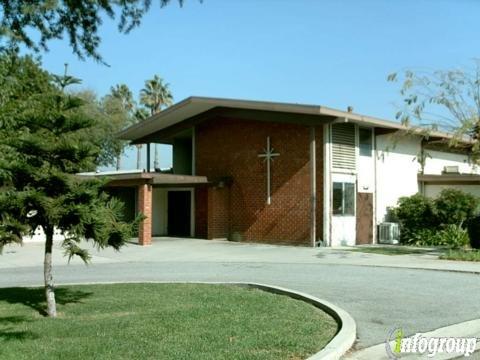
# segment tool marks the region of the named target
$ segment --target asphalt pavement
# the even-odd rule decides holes
[[[118,254],[108,249],[102,253],[92,249],[93,261],[88,267],[75,260],[69,266],[57,244],[54,261],[54,278],[57,284],[75,283],[143,281],[232,281],[265,283],[289,288],[308,293],[333,303],[350,313],[357,322],[358,332],[357,349],[367,347],[383,342],[391,329],[401,327],[407,335],[431,330],[469,320],[480,318],[480,276],[471,265],[462,273],[462,263],[458,263],[457,270],[450,270],[455,263],[438,260],[424,255],[406,255],[392,256],[357,253],[341,249],[319,249],[234,243],[199,240],[161,239],[148,247],[131,245]],[[0,287],[27,286],[41,285],[43,273],[42,265],[43,257],[41,244],[28,244],[21,247],[15,246],[7,247],[0,259]],[[437,270],[414,268],[405,265],[413,263],[420,265],[422,261],[428,264],[435,264]]]

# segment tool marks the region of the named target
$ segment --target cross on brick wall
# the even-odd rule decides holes
[[[270,142],[270,138],[268,135],[267,140],[267,146],[264,150],[263,153],[259,154],[258,157],[263,158],[267,165],[267,205],[271,204],[271,163],[273,162],[274,158],[280,155],[279,153],[275,152],[275,151],[271,146]]]

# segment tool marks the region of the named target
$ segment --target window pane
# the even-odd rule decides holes
[[[333,197],[332,201],[333,205],[333,214],[336,215],[342,215],[343,213],[342,203],[343,193],[343,188],[342,183],[334,182],[333,185]]]
[[[361,156],[366,156],[371,157],[372,155],[372,133],[370,129],[360,128],[359,131],[359,151]]]
[[[344,210],[343,214],[346,215],[355,215],[355,184],[351,183],[345,183],[344,186],[345,186],[344,197]]]

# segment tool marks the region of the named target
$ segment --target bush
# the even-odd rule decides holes
[[[469,245],[470,240],[467,230],[458,224],[448,224],[436,235],[437,239],[438,245],[442,245],[450,247],[454,249],[463,248]]]
[[[414,243],[418,242],[423,243],[427,234],[420,233],[423,229],[427,230],[436,228],[437,224],[436,223],[435,208],[432,200],[420,194],[416,194],[408,197],[401,197],[398,203],[398,207],[393,210],[392,216],[398,218],[401,228],[401,241],[405,243]]]
[[[403,244],[418,246],[437,246],[441,244],[439,244],[438,233],[436,230],[428,229],[429,228],[418,229],[415,231],[409,231],[402,228],[401,239]]]
[[[409,235],[402,240],[404,244],[419,246],[446,246],[455,249],[466,247],[469,243],[469,235],[466,229],[462,228],[462,226],[455,224],[448,224],[442,229],[431,229],[427,228],[419,229],[417,231],[409,233]]]
[[[436,215],[438,224],[464,224],[467,220],[471,219],[476,215],[480,201],[480,199],[468,193],[454,189],[444,189],[434,201],[436,211]]]
[[[392,210],[390,216],[396,217],[401,227],[401,243],[420,246],[449,246],[453,248],[463,247],[468,245],[470,237],[472,248],[480,248],[480,216],[477,217],[480,199],[472,195],[456,189],[444,189],[434,201],[420,194],[400,198],[398,206]]]

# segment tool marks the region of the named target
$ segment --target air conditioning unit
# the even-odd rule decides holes
[[[458,174],[460,173],[459,168],[459,166],[444,166],[444,171],[442,171],[446,174]]]
[[[400,233],[399,223],[385,222],[378,225],[378,243],[381,244],[397,244],[399,243]]]

